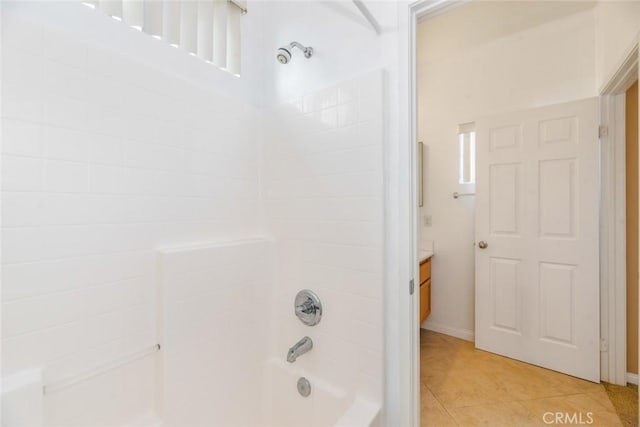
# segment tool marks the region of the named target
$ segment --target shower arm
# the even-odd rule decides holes
[[[290,50],[294,47],[296,47],[302,51],[303,51],[304,55],[307,59],[311,57],[313,53],[313,49],[311,47],[307,47],[296,41],[292,41],[289,45]]]

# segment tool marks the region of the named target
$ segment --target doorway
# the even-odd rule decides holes
[[[496,5],[466,4],[418,23],[417,34],[418,141],[424,144],[422,157],[424,176],[421,180],[424,204],[419,210],[420,249],[430,253],[429,298],[429,309],[419,311],[428,314],[421,331],[422,351],[428,355],[422,362],[421,390],[428,399],[422,401],[423,406],[440,407],[459,424],[461,420],[451,414],[469,403],[451,401],[450,396],[464,396],[474,371],[470,369],[460,376],[459,388],[435,378],[434,365],[455,378],[458,367],[463,371],[477,359],[498,381],[490,385],[510,391],[506,395],[473,402],[478,412],[487,411],[497,416],[521,411],[527,396],[536,399],[552,398],[546,392],[559,393],[542,387],[536,391],[536,380],[522,381],[504,374],[511,368],[521,372],[533,372],[562,384],[567,381],[572,394],[599,393],[600,402],[609,402],[605,388],[596,383],[600,378],[600,351],[598,307],[600,298],[599,281],[597,174],[589,178],[593,205],[589,209],[591,216],[589,236],[596,240],[582,246],[590,250],[588,266],[593,268],[576,276],[573,262],[544,261],[553,282],[561,285],[548,290],[556,293],[547,298],[549,317],[544,321],[533,319],[532,324],[547,323],[547,341],[568,348],[575,346],[572,335],[576,332],[575,313],[558,317],[561,307],[552,305],[563,298],[570,312],[576,280],[591,280],[591,304],[583,312],[594,313],[585,331],[591,335],[584,341],[590,345],[588,367],[582,374],[572,371],[572,356],[554,356],[542,351],[553,362],[564,358],[564,369],[503,351],[497,351],[508,358],[478,350],[478,309],[475,282],[479,238],[473,239],[480,196],[459,177],[468,175],[458,168],[469,163],[461,139],[464,129],[474,128],[477,144],[481,143],[481,120],[501,114],[528,111],[593,97],[592,87],[587,83],[594,79],[581,63],[581,57],[562,69],[553,68],[547,74],[558,73],[558,82],[545,81],[527,73],[536,71],[536,67],[523,56],[549,55],[557,61],[588,50],[582,29],[591,26],[589,5],[565,4],[551,16],[536,10],[533,3],[502,6],[498,11]],[[548,209],[534,208],[538,212],[548,213],[548,227],[543,231],[536,223],[533,229],[569,241],[574,230],[582,230],[584,225],[571,224],[572,215],[577,211],[583,212],[586,207],[568,203],[564,218]],[[574,173],[579,165],[564,161],[575,156],[563,153],[551,167],[547,186],[553,190],[557,178],[567,177],[568,192],[577,191],[582,183]],[[449,29],[450,37],[429,53],[420,50],[421,35],[438,45],[435,33]],[[587,121],[595,148],[598,143],[597,103],[592,100]],[[500,275],[505,283],[519,274],[513,263],[505,262],[501,272],[490,266],[487,276]],[[561,114],[547,131],[572,134],[575,123],[559,123],[573,114]],[[488,314],[510,320],[526,307],[512,305],[497,313],[494,308]],[[592,383],[530,365],[522,365],[515,358],[588,378]],[[490,15],[495,20],[498,14],[507,25],[493,25],[491,32],[483,33],[482,18]],[[553,41],[545,38],[549,33],[556,37],[564,31],[570,31],[563,46],[550,46]],[[600,412],[603,419],[617,420],[614,407],[609,405]],[[552,195],[546,203],[555,209],[564,202],[565,197]],[[436,100],[421,111],[421,91]],[[500,290],[500,296],[510,300],[517,297],[507,287]],[[519,8],[529,8],[516,14],[526,20],[508,19],[507,14]],[[504,202],[513,191],[504,188],[497,199]],[[527,88],[510,81],[512,75],[532,86]],[[489,388],[474,383],[485,397],[490,396]],[[532,349],[519,342],[514,348],[523,347],[525,356]],[[597,160],[599,154],[596,148],[589,154]],[[460,242],[459,250],[451,247],[451,242]],[[536,39],[547,51],[535,48]],[[503,253],[501,261],[514,261]],[[481,170],[477,165],[479,193]],[[515,329],[507,320],[505,329]],[[524,298],[524,303],[531,304],[532,298]],[[430,77],[421,81],[421,72]],[[500,159],[502,165],[509,163],[508,159]],[[558,224],[569,227],[558,231]],[[491,248],[493,242],[482,240]],[[523,400],[512,400],[518,394]],[[464,221],[450,224],[461,217]],[[597,162],[590,166],[597,171]],[[528,89],[535,93],[528,97]],[[587,400],[585,410],[592,402]]]

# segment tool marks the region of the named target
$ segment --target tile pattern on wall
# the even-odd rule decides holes
[[[270,317],[273,294],[274,242],[266,239],[255,239],[168,249],[159,251],[158,261],[161,298],[160,311],[161,321],[160,336],[163,343],[162,364],[159,377],[162,391],[163,426],[227,425],[266,425],[263,415],[266,386],[265,362],[267,358],[272,324]]]
[[[3,376],[33,367],[44,367],[45,384],[55,382],[156,343],[155,246],[250,235],[259,228],[259,154],[253,126],[259,116],[253,107],[140,64],[133,60],[84,42],[59,30],[8,12],[2,16],[2,344]],[[141,368],[128,383],[151,397],[154,377]],[[82,425],[82,419],[71,412],[51,414],[59,423]],[[112,425],[144,409],[121,402],[130,412],[104,422]],[[87,403],[93,394],[83,385]]]
[[[382,402],[383,354],[382,338],[383,226],[383,72],[375,71],[293,100],[265,112],[266,140],[263,149],[263,189],[266,223],[278,241],[278,262],[274,319],[277,333],[272,350],[274,357],[282,358],[288,348],[306,334],[314,340],[314,349],[298,359],[295,364],[354,396],[361,395],[376,402]],[[292,305],[296,293],[303,288],[313,289],[323,301],[323,318],[319,325],[312,328],[303,325],[294,315]]]

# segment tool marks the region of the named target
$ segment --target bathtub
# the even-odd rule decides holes
[[[160,330],[162,348],[158,355],[160,400],[158,407],[160,422],[155,424],[165,427],[218,426],[295,427],[362,427],[375,425],[381,406],[316,375],[316,365],[307,363],[287,363],[284,359],[272,355],[275,334],[269,311],[261,308],[274,306],[274,242],[269,239],[251,239],[161,250],[159,256],[159,273],[162,312]],[[298,378],[304,376],[309,380],[312,388],[309,397],[300,396],[297,389]],[[323,352],[322,346],[318,346],[313,352]],[[253,268],[246,268],[248,258]]]
[[[359,397],[350,397],[341,389],[318,378],[314,375],[278,359],[272,359],[266,364],[269,391],[265,393],[268,397],[269,404],[265,411],[264,426],[283,427],[299,427],[303,426],[316,427],[341,426],[362,427],[375,425],[379,410],[379,405]],[[297,390],[297,379],[303,376],[309,380],[312,390],[308,397],[301,396]]]
[[[370,387],[361,386],[360,391],[339,382],[343,379],[326,362],[327,341],[309,332],[318,341],[312,352],[294,363],[286,363],[284,351],[277,357],[276,333],[283,331],[275,327],[267,308],[274,306],[274,242],[267,237],[160,249],[158,255],[159,305],[158,316],[158,344],[91,367],[70,378],[55,379],[55,373],[39,367],[4,377],[2,394],[3,426],[12,427],[59,426],[72,427],[103,426],[151,427],[363,427],[379,425],[380,404],[359,394],[372,392]],[[310,396],[302,397],[296,388],[299,377],[307,377],[311,386]],[[251,260],[252,268],[247,268],[247,259]],[[291,321],[298,322],[291,313]],[[302,331],[294,330],[295,337]]]
[[[247,389],[230,391],[226,404],[213,411],[209,410],[217,405],[213,402],[204,406],[190,405],[181,408],[176,406],[177,402],[165,402],[167,412],[165,420],[148,418],[136,422],[136,426],[170,427],[203,426],[286,427],[363,427],[377,426],[380,406],[376,403],[357,396],[348,396],[343,390],[285,362],[274,358],[266,362],[261,369],[261,375],[256,376],[253,385]],[[302,375],[309,380],[312,390],[308,397],[301,396],[297,390],[297,381]]]

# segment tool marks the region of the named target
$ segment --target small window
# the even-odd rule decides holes
[[[240,76],[240,16],[247,13],[245,0],[205,0],[201,1],[187,0],[127,0],[83,0],[82,3],[107,15],[135,29],[143,32],[174,47],[183,49],[188,53],[231,73]]]
[[[475,139],[475,132],[474,123],[467,123],[458,126],[459,154],[459,184],[475,184],[475,164],[476,160]]]

